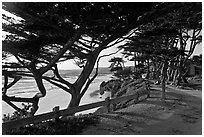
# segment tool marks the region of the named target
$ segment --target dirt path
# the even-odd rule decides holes
[[[82,134],[91,135],[150,135],[201,135],[202,133],[202,95],[201,90],[189,90],[177,89],[171,86],[167,86],[167,98],[165,102],[161,102],[159,98],[160,94],[160,88],[157,86],[153,86],[151,89],[151,97],[146,100],[139,103],[140,104],[135,104],[123,109],[113,112],[99,115],[100,117],[100,123],[87,128]]]

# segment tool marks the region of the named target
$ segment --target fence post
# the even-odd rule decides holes
[[[57,106],[53,108],[53,112],[55,113],[54,121],[57,122],[59,121],[59,106]]]
[[[110,97],[108,97],[104,100],[107,102],[107,109],[109,113],[110,111]]]

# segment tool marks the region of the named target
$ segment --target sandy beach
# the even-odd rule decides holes
[[[47,90],[47,95],[43,98],[40,99],[39,104],[40,107],[36,113],[36,115],[49,112],[56,106],[60,106],[60,109],[66,109],[69,103],[71,97],[69,93],[67,93],[61,89],[58,88],[53,85],[49,84],[48,82],[44,81],[44,84]],[[38,90],[35,84],[35,81],[31,79],[22,80],[20,81],[10,89],[9,90],[8,92],[10,96],[27,97],[33,97],[38,91]],[[103,81],[107,81],[110,79],[111,75],[102,75],[104,76],[99,76],[94,80],[85,94],[82,99],[80,103],[80,105],[88,104],[91,103],[105,100],[106,96],[110,96],[109,95],[107,92],[101,99],[98,93],[95,95],[93,96],[89,95],[99,89],[100,83]],[[14,109],[4,102],[2,102],[2,114],[8,114],[8,113],[12,114],[14,110]],[[93,109],[77,113],[77,114],[84,113],[89,113],[93,112],[98,108],[94,108],[96,109]],[[72,82],[75,80],[73,79],[67,79]],[[19,106],[21,106],[21,103],[15,103]]]
[[[165,102],[162,102],[160,99],[161,85],[151,85],[150,98],[143,100],[137,104],[134,104],[122,109],[117,110],[113,112],[107,113],[106,108],[103,108],[103,111],[97,108],[90,110],[85,111],[80,113],[94,113],[99,116],[100,120],[98,124],[88,127],[80,134],[85,135],[202,135],[202,88],[201,83],[198,89],[188,88],[180,89],[170,85],[167,86],[166,90],[167,96]],[[70,99],[70,95],[62,90],[50,85],[50,84],[45,82],[46,88],[49,89],[46,96],[40,100],[40,107],[36,114],[50,112],[54,106],[60,106],[60,109],[65,109],[68,104]],[[82,99],[80,105],[87,104],[104,100],[107,96],[111,96],[107,92],[101,97],[98,92],[99,86],[102,81],[108,81],[111,75],[104,76],[100,76],[95,79]],[[16,95],[28,97],[32,97],[35,93],[33,87],[33,81],[23,81],[17,85],[20,91],[18,92],[13,92],[13,95]],[[12,113],[13,109],[9,106],[3,102],[2,109],[3,113]],[[27,82],[27,88],[22,86],[21,84],[25,84]],[[33,92],[29,92],[32,87]],[[28,92],[24,92],[24,89],[28,90]]]

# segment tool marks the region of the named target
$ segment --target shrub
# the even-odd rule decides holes
[[[133,72],[132,72],[131,68],[126,68],[123,70],[119,70],[113,75],[119,78],[120,79],[129,79],[131,76]]]
[[[82,132],[84,128],[88,127],[90,125],[97,124],[99,120],[98,121],[98,117],[92,114],[84,114],[86,115],[71,116],[65,120],[54,121],[50,120],[51,121],[42,122],[35,124],[34,124],[27,126],[21,127],[18,129],[14,129],[4,132],[3,133],[3,134],[12,135],[63,135],[67,134],[71,135],[78,134]]]
[[[2,121],[5,122],[13,120],[15,120],[28,117],[32,116],[30,109],[31,109],[31,104],[27,103],[27,104],[22,103],[23,109],[22,107],[21,111],[17,111],[17,110],[13,112],[13,114],[12,115],[8,114],[6,115],[5,113],[3,116]]]

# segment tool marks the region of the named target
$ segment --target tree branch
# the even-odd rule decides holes
[[[42,75],[46,72],[53,66],[54,66],[54,65],[61,57],[68,49],[69,48],[74,44],[74,42],[80,38],[81,34],[84,29],[84,27],[80,27],[76,34],[75,34],[73,38],[69,39],[67,42],[59,52],[54,58],[47,66],[40,69],[40,75]]]
[[[61,82],[64,84],[65,84],[69,87],[70,87],[74,86],[69,82],[63,79],[60,75],[58,69],[57,64],[55,64],[54,67],[55,67],[54,72],[57,77],[60,81]]]
[[[3,94],[6,94],[7,90],[8,89],[14,85],[16,83],[23,77],[19,76],[15,76],[12,74],[10,74],[10,72],[4,70],[3,72],[4,78],[5,76],[4,86],[2,90],[3,90]],[[8,77],[14,78],[14,80],[10,83],[8,85]]]
[[[97,61],[96,71],[94,75],[90,80],[89,78],[84,88],[80,94],[81,97],[84,95],[89,86],[97,76],[98,75],[99,63],[100,59],[107,56],[110,56],[119,52],[121,49],[118,49],[116,52],[104,55],[100,56]]]
[[[16,83],[23,77],[20,76],[15,76],[14,80],[7,86],[7,90],[8,89],[14,85]]]
[[[202,30],[201,28],[200,30],[198,30],[196,35],[194,36],[197,37],[199,35]]]
[[[42,78],[46,80],[50,80],[64,84],[68,86],[68,87],[72,87],[74,85],[68,82],[69,81],[64,81],[57,79],[53,77],[51,77],[43,76]],[[68,83],[69,83],[69,84],[68,85]]]
[[[88,52],[91,52],[90,48],[91,49],[91,46],[86,45],[85,43],[81,42],[79,39],[77,42],[84,46],[84,47],[79,47],[84,50]],[[85,48],[84,47],[85,47]]]
[[[3,95],[2,98],[2,100],[5,100],[17,102],[28,102],[35,103],[35,100],[32,98],[26,98],[16,97],[14,96],[10,97],[6,95]]]
[[[94,76],[92,79],[88,79],[88,80],[84,88],[80,94],[81,97],[84,95],[92,81],[96,78]]]
[[[16,75],[22,76],[33,77],[35,76],[31,74],[19,73],[21,72],[16,72]]]
[[[5,73],[4,78],[4,87],[2,89],[4,96],[6,94],[7,90],[8,78],[8,77]]]
[[[17,68],[15,69],[20,68],[28,68],[25,66],[21,66],[15,65],[17,66],[12,65],[12,66],[7,65],[3,65],[2,68]]]
[[[112,47],[112,46],[117,44],[127,39],[134,33],[138,30],[137,29],[131,32],[131,33],[124,37],[120,38],[119,38],[112,44],[108,45],[105,49]]]
[[[76,49],[72,47],[71,47],[68,49],[76,55],[74,56],[76,56],[80,58],[88,58],[89,56],[89,55],[82,52],[81,51],[81,50]]]
[[[55,82],[48,78],[44,78],[45,80],[58,87],[71,94],[70,89],[69,89],[62,85]]]
[[[82,40],[92,44],[95,43],[96,44],[100,44],[100,42],[98,42],[93,39],[90,41],[86,39],[80,38]]]
[[[12,103],[11,102],[11,101],[18,102],[24,102],[33,103],[32,106],[31,112],[30,112],[33,116],[38,109],[38,105],[39,99],[38,97],[37,99],[35,95],[33,98],[23,98],[12,96],[14,97],[10,97],[6,95],[3,95],[2,98],[2,100],[9,104],[9,105],[18,111],[22,111],[23,110],[17,107],[17,106]]]
[[[16,55],[14,55],[18,61],[20,63],[24,66],[30,71],[32,72],[32,71],[20,58]]]
[[[161,9],[160,7],[160,9],[156,9],[152,11],[146,13],[142,16],[136,18],[132,17],[134,18],[132,19],[136,21],[132,21],[132,23],[126,27],[116,31],[115,34],[114,34],[102,43],[100,44],[102,49],[106,47],[105,46],[109,45],[108,44],[116,39],[121,37],[125,35],[130,31],[133,29],[137,28],[138,27],[143,24],[145,24],[159,17],[161,17],[165,15],[167,13],[174,10],[178,9],[183,6],[183,3],[174,3],[170,4]]]
[[[23,111],[18,107],[8,100],[2,100],[4,101],[13,108],[19,112]]]
[[[93,55],[89,58],[88,58],[83,69],[78,78],[75,82],[74,84],[75,88],[79,89],[80,90],[76,90],[74,91],[79,92],[75,94],[80,94],[80,92],[82,88],[86,82],[90,75],[93,70],[94,66],[95,66],[95,62],[96,62],[99,55],[102,49],[102,48],[99,47],[93,51],[91,55]]]
[[[191,41],[190,48],[188,56],[189,58],[191,56],[194,50],[196,45],[194,40],[196,31],[194,30],[196,29],[193,29],[192,40]]]

